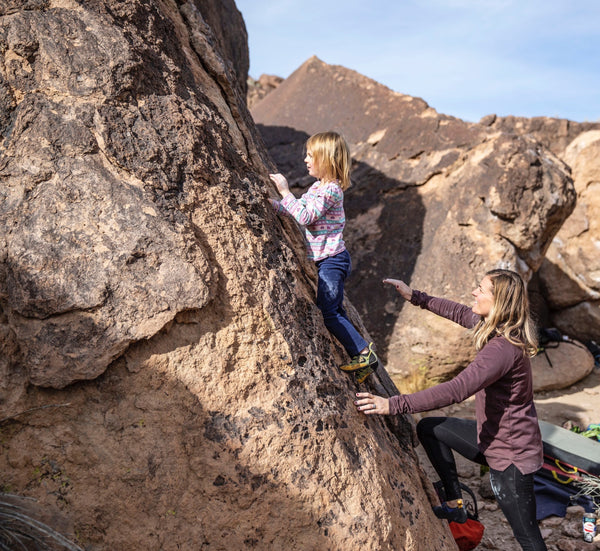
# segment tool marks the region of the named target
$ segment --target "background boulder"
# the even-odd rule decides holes
[[[536,355],[532,360],[533,383],[535,392],[568,388],[591,373],[594,367],[594,358],[590,351],[580,342],[571,340],[549,343],[544,347],[542,352]]]
[[[274,75],[268,75],[262,74],[257,81],[249,76],[248,81],[248,86],[247,103],[249,108],[250,108],[261,100],[278,86],[284,79]]]
[[[546,307],[545,324],[559,328],[565,334],[582,341],[594,340],[600,342],[600,256],[597,249],[600,238],[600,123],[580,123],[564,120],[541,117],[530,119],[514,117],[499,118],[493,115],[482,119],[481,123],[497,130],[530,136],[551,150],[570,167],[577,195],[576,207],[553,240],[539,271],[540,288]]]

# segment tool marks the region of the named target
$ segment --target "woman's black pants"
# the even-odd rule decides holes
[[[432,465],[441,479],[448,502],[462,497],[454,456],[452,450],[456,451],[466,458],[481,465],[487,465],[487,461],[477,447],[477,429],[475,420],[445,417],[428,417],[422,419],[417,426],[418,437],[425,450]],[[536,517],[536,505],[532,474],[523,475],[513,464],[503,471],[490,469],[490,479],[493,492],[500,507],[507,519],[517,540],[524,551],[546,551],[547,549],[539,529]]]

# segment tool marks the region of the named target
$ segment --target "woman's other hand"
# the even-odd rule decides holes
[[[403,298],[410,301],[412,296],[412,290],[407,284],[400,280],[394,279],[384,279],[382,283],[393,285]]]
[[[368,393],[356,393],[357,400],[354,403],[358,411],[369,415],[374,414],[385,415],[389,414],[389,399],[378,396]]]

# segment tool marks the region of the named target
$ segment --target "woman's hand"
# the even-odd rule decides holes
[[[368,393],[356,393],[357,399],[354,403],[358,411],[369,415],[374,414],[385,415],[389,414],[389,399],[378,396]]]
[[[400,280],[394,279],[384,279],[382,283],[393,285],[403,298],[410,301],[412,296],[412,290],[407,284]]]
[[[278,173],[276,174],[270,174],[270,178],[275,185],[279,193],[284,197],[290,193],[289,186],[287,180],[282,174]]]

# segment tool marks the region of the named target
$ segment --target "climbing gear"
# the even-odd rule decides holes
[[[466,509],[463,506],[463,500],[458,498],[457,503],[457,507],[449,507],[447,503],[445,502],[440,506],[433,507],[434,514],[439,518],[446,519],[450,522],[455,522],[460,524],[464,524],[467,520],[468,517]]]
[[[466,519],[462,522],[449,520],[449,527],[460,551],[470,551],[478,546],[483,536],[484,530],[484,526],[478,519],[478,508],[476,496],[472,490],[465,484],[461,482],[460,485],[461,491],[466,498],[460,500]],[[445,501],[445,492],[441,481],[434,482],[434,487],[441,501]],[[434,513],[436,508],[434,506]]]
[[[347,372],[354,372],[360,370],[364,368],[369,367],[374,370],[378,364],[378,359],[373,348],[373,344],[372,342],[368,345],[368,349],[366,354],[359,354],[355,356],[351,359],[350,363],[345,365],[340,366],[340,369]]]

